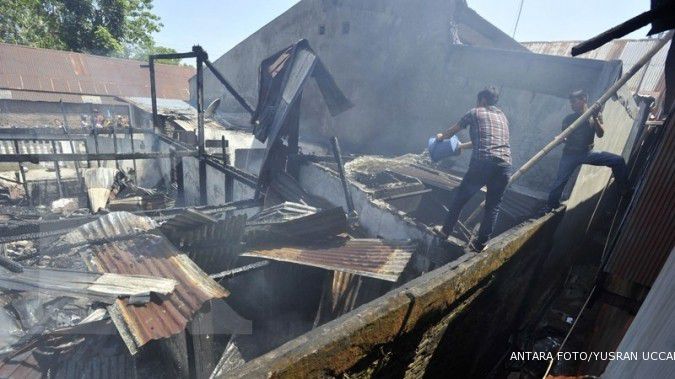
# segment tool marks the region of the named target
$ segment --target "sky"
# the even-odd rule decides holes
[[[200,44],[209,54],[211,61],[215,60],[248,36],[284,12],[299,1],[293,0],[154,0],[154,10],[165,27],[154,36],[158,45],[174,48],[180,52],[190,51],[193,44]],[[587,39],[640,13],[649,9],[649,0],[523,0],[523,7],[520,20],[514,38],[520,42],[528,41],[577,40]],[[509,35],[512,34],[521,0],[467,0],[468,4],[483,17]],[[644,38],[648,28],[644,28],[629,35],[628,38]]]

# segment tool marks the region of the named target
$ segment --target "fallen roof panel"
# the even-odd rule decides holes
[[[242,254],[244,256],[294,263],[332,270],[345,272],[395,282],[403,271],[416,248],[414,243],[407,241],[385,241],[377,239],[352,239],[333,244],[323,244],[314,246],[265,248],[258,249]]]
[[[127,299],[119,299],[108,309],[112,319],[131,353],[135,354],[141,346],[153,340],[163,339],[182,332],[195,313],[200,310],[205,302],[213,299],[227,297],[230,293],[209,277],[193,262],[185,255],[180,253],[165,237],[143,232],[154,228],[157,224],[149,218],[138,216],[125,212],[114,212],[100,218],[96,221],[82,226],[62,238],[65,242],[76,243],[83,239],[90,239],[102,242],[82,246],[79,251],[90,269],[100,272],[134,275],[145,275],[175,279],[177,283],[174,292],[159,301],[138,306],[130,304]],[[116,236],[114,241],[105,241],[106,236]],[[128,239],[121,239],[126,235]]]
[[[24,268],[21,273],[10,273],[4,272],[0,279],[0,288],[19,291],[26,291],[44,293],[55,297],[64,296],[89,299],[95,301],[111,304],[119,297],[133,297],[136,304],[140,301],[146,302],[150,300],[150,293],[154,292],[164,295],[171,293],[174,289],[176,284],[175,280],[146,276],[82,272],[66,270]]]

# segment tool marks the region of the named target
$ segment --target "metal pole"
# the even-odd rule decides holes
[[[203,86],[203,61],[207,58],[205,52],[198,46],[193,46],[193,50],[197,55],[197,101],[198,123],[198,142],[199,166],[200,205],[205,205],[207,202],[206,174],[205,149],[204,112],[203,105],[204,101]]]
[[[131,152],[132,154],[135,153],[134,141],[133,128],[132,126],[131,107],[129,107],[129,136],[130,140]],[[132,160],[133,165],[134,175],[136,175],[137,169],[136,162],[135,158],[134,160]]]
[[[253,115],[254,111],[250,105],[246,101],[232,86],[223,76],[212,64],[206,57],[203,62],[210,70],[214,75],[226,88],[233,96],[237,101],[249,114]]]
[[[231,202],[233,198],[233,183],[232,176],[229,172],[225,172],[225,188],[224,186],[225,203]],[[231,166],[230,159],[227,149],[230,143],[223,137],[225,136],[221,136],[221,145],[223,157],[223,161],[225,166]]]
[[[116,156],[118,152],[118,146],[116,134],[115,129],[115,127],[112,128],[113,142],[113,151]],[[119,161],[116,157],[115,159],[115,166],[118,171],[119,169]]]
[[[159,127],[158,126],[157,102],[156,95],[155,71],[155,65],[154,58],[150,55],[149,62],[149,66],[151,93],[152,114],[153,128]]]
[[[74,163],[79,187],[80,186],[83,193],[85,192],[84,183],[83,183],[80,171],[80,165],[78,160],[74,161]],[[69,136],[68,125],[64,105],[62,100],[60,100],[60,105],[63,118],[63,123],[62,127],[66,135]],[[69,144],[72,154],[76,154],[75,147],[72,139],[69,138]]]
[[[29,204],[31,204],[31,199],[27,182],[26,177],[25,169],[24,168],[21,161],[18,162],[21,177],[21,181],[23,185],[27,200],[28,200]],[[18,140],[13,141],[16,154],[18,155],[21,153],[19,147]]]
[[[563,142],[567,136],[568,136],[578,128],[595,113],[599,111],[604,104],[629,80],[674,36],[672,30],[661,39],[616,82],[593,104],[567,128],[518,169],[510,178],[508,185],[513,183],[543,158],[547,154],[557,146]],[[484,200],[477,209],[466,219],[465,223],[473,221],[485,204]]]
[[[58,161],[54,161],[54,166],[56,174],[57,182],[58,189],[60,198],[63,198],[64,196],[62,181],[59,163]],[[53,139],[51,142],[54,155],[58,153],[56,143]]]
[[[85,154],[89,155],[89,149],[88,142],[85,138],[84,145]],[[91,161],[88,157],[86,161],[87,163],[87,168],[91,168]]]
[[[92,129],[94,138],[95,152],[97,154],[99,154],[99,145],[97,135],[98,137],[98,130],[96,126],[96,121],[94,111],[93,104],[90,104],[91,122]],[[101,161],[97,159],[97,166],[101,168]]]
[[[349,188],[347,180],[345,174],[344,167],[338,140],[334,135],[331,139],[331,142],[335,159],[337,163],[338,172],[340,177],[345,197],[346,203],[350,216],[355,214],[355,210],[351,194]]]

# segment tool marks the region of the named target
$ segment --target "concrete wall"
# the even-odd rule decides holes
[[[160,158],[156,159],[140,159],[136,160],[136,179],[139,186],[150,188],[155,188],[168,185],[170,181],[171,166],[171,162],[169,158]],[[157,152],[170,153],[170,146],[166,143],[161,141],[152,134],[134,134],[133,137],[134,152],[139,153]],[[114,153],[114,140],[110,135],[104,134],[98,134],[97,138],[100,153]],[[132,153],[131,140],[129,134],[117,134],[117,153]],[[134,168],[132,160],[121,160],[119,163],[120,168],[127,173]],[[87,141],[89,152],[94,154],[95,150],[94,136],[90,136]],[[107,161],[101,161],[101,166],[115,168],[115,160],[109,160]],[[96,167],[98,163],[92,162],[92,166]]]
[[[496,38],[482,38],[474,47],[452,45],[449,32],[453,18],[458,23],[477,19],[469,12],[458,12],[454,1],[426,1],[422,3],[408,1],[306,0],[300,2],[215,61],[217,67],[252,104],[256,103],[257,69],[261,60],[301,38],[306,38],[336,79],[337,84],[354,104],[353,108],[335,117],[329,115],[315,83],[311,80],[304,93],[301,114],[301,139],[328,146],[328,136],[337,135],[345,152],[393,155],[424,151],[428,138],[455,121],[474,105],[476,93],[486,85],[495,84],[502,90],[501,105],[510,120],[515,165],[521,165],[559,132],[562,118],[568,113],[567,93],[574,88],[585,88],[596,97],[615,78],[619,65],[587,60],[545,56],[524,52],[480,48],[476,46],[516,48],[502,40],[499,44],[489,43]],[[555,152],[522,179],[521,184],[540,190],[551,182],[560,152]],[[205,76],[205,94],[208,101],[223,94],[222,86],[208,72]],[[225,95],[220,110],[227,112],[241,112],[229,95]],[[463,28],[466,39],[473,31],[490,26],[486,21],[470,22],[471,28]],[[467,158],[459,158],[459,168],[466,168]],[[343,23],[349,23],[349,32],[343,33]],[[318,34],[322,25],[326,33]],[[469,136],[464,132],[461,137],[466,140]]]

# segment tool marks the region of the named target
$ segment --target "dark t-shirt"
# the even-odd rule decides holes
[[[592,150],[595,136],[595,129],[590,125],[590,121],[587,119],[569,135],[566,137],[564,151],[571,152],[586,152]],[[568,128],[581,114],[573,113],[568,115],[563,119],[562,126],[562,131]]]

